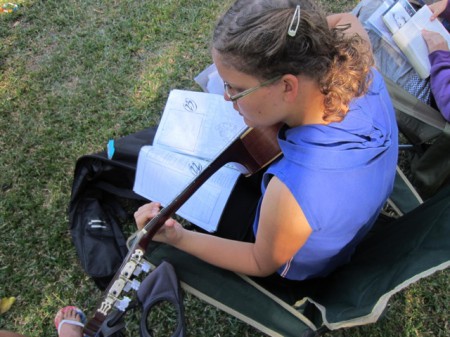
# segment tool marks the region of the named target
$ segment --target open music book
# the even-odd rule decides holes
[[[152,146],[146,146],[141,149],[139,155],[134,187],[135,192],[152,201],[159,201],[164,207],[168,204],[234,139],[247,128],[242,118],[233,108],[231,102],[225,101],[222,95],[182,90],[172,90],[167,102]],[[241,166],[231,164],[223,167],[219,170],[199,188],[177,212],[179,216],[210,232],[215,231],[226,203],[239,176],[243,172]]]
[[[450,43],[450,35],[439,20],[430,21],[432,13],[428,6],[425,5],[416,12],[407,0],[398,0],[391,5],[382,15],[383,21],[392,33],[392,39],[408,59],[411,65],[422,79],[429,77],[431,67],[428,56],[428,49],[425,41],[421,33],[423,29],[438,32]]]

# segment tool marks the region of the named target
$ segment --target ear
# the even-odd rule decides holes
[[[283,97],[285,101],[290,103],[295,102],[299,93],[299,78],[296,76],[291,74],[287,74],[283,76],[281,80],[283,85]]]

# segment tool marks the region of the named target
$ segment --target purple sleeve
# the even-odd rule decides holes
[[[429,57],[431,65],[431,73],[430,78],[431,86],[431,90],[436,101],[438,107],[441,113],[446,120],[450,122],[450,51],[439,50],[431,53]]]

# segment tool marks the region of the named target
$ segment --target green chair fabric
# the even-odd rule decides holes
[[[320,335],[324,331],[372,323],[376,322],[384,311],[391,296],[416,281],[450,265],[450,188],[447,188],[407,214],[391,221],[379,221],[369,235],[358,247],[351,261],[331,274],[327,278],[306,282],[304,296],[294,299],[291,294],[285,294],[279,289],[264,289],[250,278],[214,267],[167,245],[153,244],[146,254],[149,261],[156,265],[165,260],[173,264],[184,289],[203,300],[251,325],[270,336],[297,336],[308,337]]]
[[[422,278],[449,267],[450,263],[450,188],[448,188],[401,218],[388,223],[379,223],[365,240],[358,247],[350,263],[337,270],[325,280],[319,292],[311,299],[322,311],[325,325],[330,329],[334,329],[376,322],[384,310],[391,296],[411,284]]]
[[[206,302],[232,315],[271,336],[297,336],[306,337],[313,336],[317,327],[292,306],[275,297],[243,276],[215,267],[170,246],[153,243],[146,256],[151,263],[158,265],[163,261],[167,261],[174,266],[182,287],[186,291]]]

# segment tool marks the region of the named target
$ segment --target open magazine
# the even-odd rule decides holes
[[[393,2],[391,6],[383,13],[382,18],[385,24],[392,34],[394,34],[412,18],[416,11],[412,6],[407,0],[399,0]]]
[[[382,14],[382,19],[386,26],[392,34],[392,38],[395,43],[407,58],[411,65],[422,79],[429,77],[431,67],[428,56],[428,49],[425,41],[422,36],[422,30],[434,31],[440,33],[450,44],[450,35],[439,20],[430,20],[432,13],[428,6],[425,5],[416,12],[416,11],[407,0],[397,0]]]
[[[373,12],[367,20],[368,24],[374,32],[375,32],[395,50],[398,54],[404,56],[406,60],[406,58],[396,44],[392,37],[392,33],[386,25],[383,20],[383,15],[395,2],[395,0],[384,0]]]
[[[134,186],[134,191],[152,201],[158,201],[164,206],[169,204],[221,151],[247,128],[242,118],[232,107],[232,103],[224,100],[222,95],[182,90],[172,90],[169,96],[152,146],[145,146],[140,150]],[[176,213],[187,220],[206,230],[211,232],[215,231],[227,201],[238,178],[242,171],[236,166],[231,164],[223,167],[202,185]]]

